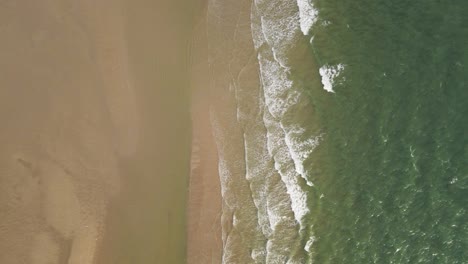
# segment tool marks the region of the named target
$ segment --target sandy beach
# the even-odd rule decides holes
[[[0,263],[93,263],[97,246],[101,242],[105,221],[107,204],[121,189],[121,176],[118,166],[120,156],[131,154],[139,138],[138,110],[129,72],[125,67],[127,57],[121,17],[122,3],[117,2],[107,8],[105,14],[95,13],[100,9],[99,4],[84,1],[77,4],[53,1],[42,3],[31,1],[2,4],[2,42],[0,52],[2,58],[1,73],[1,116],[2,128],[0,138],[2,147],[1,156],[0,243]]]
[[[0,263],[27,263],[38,264],[63,263],[76,264],[99,263],[183,263],[186,258],[186,197],[188,181],[190,148],[190,123],[188,63],[188,47],[193,6],[182,1],[52,1],[8,1],[0,5],[2,40],[0,44],[0,121],[3,125],[0,134]]]

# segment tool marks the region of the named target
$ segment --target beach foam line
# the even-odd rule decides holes
[[[297,221],[303,228],[304,226],[303,218],[309,213],[309,209],[307,206],[307,194],[300,186],[299,177],[295,169],[294,164],[284,139],[285,137],[284,133],[278,123],[271,119],[266,115],[265,120],[269,136],[268,145],[270,154],[272,153],[274,161],[274,167],[281,176],[282,180],[286,186],[291,202],[291,206]]]
[[[288,78],[287,69],[278,59],[274,54],[274,47],[278,46],[280,50],[290,43],[292,35],[295,35],[293,28],[299,28],[298,20],[294,21],[295,13],[283,11],[286,15],[280,15],[273,17],[261,16],[260,22],[261,26],[252,26],[253,31],[260,28],[261,32],[253,32],[253,34],[261,33],[265,39],[254,38],[254,41],[260,41],[265,44],[257,44],[256,46],[270,47],[261,50],[257,57],[259,62],[260,72],[260,78],[263,88],[263,94],[266,105],[263,117],[266,128],[267,128],[268,150],[274,161],[274,166],[286,186],[291,202],[291,206],[298,223],[304,228],[303,218],[308,214],[309,210],[307,206],[307,194],[301,189],[292,157],[286,142],[286,135],[280,123],[287,111],[298,102],[299,93],[293,90],[293,82]],[[256,1],[256,3],[264,4],[267,9],[274,13],[279,13],[270,8],[277,2],[271,1],[268,5],[263,1]],[[294,8],[284,3],[281,5],[286,10]],[[260,12],[262,16],[264,12]]]
[[[254,1],[256,10],[259,11],[254,14],[259,16],[260,25],[252,28],[254,30],[262,30],[253,35],[257,34],[263,36],[264,41],[269,45],[275,59],[283,68],[289,68],[289,62],[288,53],[291,48],[291,45],[294,44],[297,39],[303,35],[300,28],[300,23],[299,10],[297,4],[286,1],[273,1],[258,0]],[[254,41],[259,41],[258,37],[254,37]],[[261,45],[263,43],[257,43],[255,46]]]
[[[299,235],[300,239],[292,239],[292,241],[300,240],[301,249],[310,253],[315,239],[313,235],[308,234],[309,230],[306,222],[310,212],[307,202],[309,198],[308,189],[314,185],[310,180],[304,167],[304,163],[321,141],[322,135],[311,136],[300,124],[291,124],[290,115],[302,107],[307,107],[307,100],[301,88],[290,79],[290,71],[293,66],[289,64],[289,52],[296,46],[298,41],[303,35],[307,35],[316,21],[318,13],[309,2],[305,1],[300,2],[295,6],[284,7],[287,3],[257,0],[252,12],[252,25],[253,39],[258,53],[259,71],[265,103],[265,109],[263,117],[267,132],[268,151],[274,161],[274,166],[286,188],[295,220],[300,226]],[[289,259],[275,253],[274,244],[270,239],[267,243],[267,257],[271,256],[271,263],[310,263],[310,259],[301,257]],[[273,214],[269,216],[275,227],[280,225],[282,219]],[[267,8],[275,5],[280,7],[275,9]],[[255,15],[261,18],[255,19]]]
[[[308,159],[314,150],[319,144],[321,140],[321,135],[311,138],[305,140],[301,140],[300,137],[302,135],[306,132],[304,128],[292,126],[293,127],[285,128],[283,125],[282,127],[285,134],[285,141],[295,165],[296,172],[302,176],[308,186],[314,186],[313,182],[311,182],[307,176],[307,173],[304,167],[304,163],[306,159]]]

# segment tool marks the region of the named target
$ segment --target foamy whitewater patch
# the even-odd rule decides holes
[[[264,94],[265,102],[270,112],[275,118],[280,119],[292,105],[298,102],[298,98],[299,94],[291,89],[292,87],[292,81],[288,77],[284,68],[283,68],[278,61],[265,59],[262,54],[258,54],[258,59],[260,63],[260,75],[261,81],[264,87]]]
[[[279,123],[273,119],[267,108],[264,114],[264,122],[267,129],[267,143],[269,153],[273,156],[274,163],[274,167],[281,177],[281,179],[284,183],[291,201],[291,207],[297,222],[303,227],[303,219],[310,211],[307,205],[307,195],[300,185],[299,178],[300,176],[296,173],[293,161],[288,148],[285,142],[285,134]]]
[[[301,31],[302,31],[304,35],[308,35],[310,33],[311,29],[318,19],[318,10],[314,8],[313,4],[312,4],[311,0],[297,0],[297,4],[299,8],[300,25]]]
[[[303,219],[309,212],[307,204],[307,195],[300,185],[300,174],[296,173],[295,161],[286,141],[287,135],[292,129],[283,127],[281,121],[287,111],[296,104],[299,100],[300,93],[294,90],[292,81],[288,77],[286,70],[276,61],[272,59],[272,50],[264,50],[265,56],[260,52],[258,58],[260,69],[260,76],[263,87],[263,93],[266,107],[264,113],[264,122],[267,129],[267,136],[268,152],[273,158],[275,168],[280,175],[282,180],[287,188],[287,192],[290,197],[292,210],[297,221],[303,227]],[[298,164],[302,164],[298,155],[297,159]]]
[[[256,32],[255,35],[260,33],[263,37],[262,43],[264,40],[270,47],[276,60],[282,67],[287,68],[289,64],[287,54],[291,47],[291,44],[301,36],[299,11],[297,5],[288,1],[273,1],[255,0],[255,7],[261,12],[257,13],[259,15],[260,27],[261,32]],[[259,39],[254,37],[254,41]],[[254,30],[259,28],[251,28]]]
[[[260,75],[265,103],[265,108],[263,119],[267,132],[267,145],[269,154],[273,157],[274,166],[286,188],[295,220],[299,225],[301,230],[305,230],[307,226],[306,219],[310,212],[308,205],[308,190],[313,184],[307,177],[304,164],[320,141],[320,136],[310,137],[306,130],[299,125],[290,124],[287,113],[294,113],[298,107],[306,107],[305,100],[300,87],[295,87],[295,83],[290,78],[290,71],[286,55],[290,49],[296,47],[296,41],[303,37],[304,32],[309,32],[316,21],[317,15],[308,1],[294,4],[295,14],[290,13],[277,8],[269,10],[266,15],[264,10],[257,10],[262,19],[257,19],[262,25],[252,25],[254,42],[258,52],[257,58],[260,66]],[[273,258],[273,254],[268,254],[267,259],[272,260],[267,263],[305,263],[304,259],[298,260],[284,259],[285,255],[275,254],[277,258]],[[285,221],[274,213],[269,215],[271,226],[274,230]],[[274,248],[275,243],[269,240],[267,244],[267,253],[279,252],[278,248]],[[306,244],[310,247],[313,242],[307,240]],[[307,249],[302,244],[301,249]],[[265,2],[257,0],[256,3]]]
[[[321,76],[321,81],[323,85],[323,89],[329,92],[334,93],[333,86],[335,80],[340,74],[344,69],[344,65],[342,64],[337,64],[339,65],[332,66],[326,65],[322,66],[319,70],[319,72]]]
[[[304,162],[311,154],[314,150],[319,144],[322,136],[318,136],[304,140],[301,140],[300,137],[305,133],[305,129],[300,127],[290,127],[288,131],[282,126],[283,130],[285,133],[285,141],[288,147],[290,153],[295,165],[296,172],[301,175],[306,182],[306,184],[310,186],[314,186],[312,182],[308,178],[304,166]]]
[[[301,107],[307,107],[307,103],[301,88],[290,78],[290,72],[292,65],[288,64],[288,52],[297,45],[297,41],[305,35],[309,34],[317,20],[318,13],[309,0],[298,0],[297,3],[284,1],[271,1],[267,5],[265,0],[255,0],[257,10],[253,10],[253,20],[261,25],[252,24],[253,39],[258,52],[257,58],[260,66],[260,76],[265,104],[263,119],[267,132],[267,146],[268,152],[273,158],[274,166],[286,188],[294,218],[299,225],[300,229],[299,237],[304,238],[301,234],[307,227],[306,217],[311,213],[307,203],[309,198],[308,190],[313,184],[308,178],[307,171],[304,164],[320,141],[322,136],[311,136],[309,131],[298,124],[291,124],[290,119]],[[306,263],[305,259],[285,259],[281,249],[275,247],[279,243],[270,237],[267,243],[267,263]],[[327,86],[332,91],[333,81],[344,67],[342,64],[337,66],[323,68],[321,72],[322,78],[328,81]],[[284,226],[284,220],[274,212],[269,212],[270,225],[274,231],[283,229],[276,226]],[[315,238],[311,235],[300,248],[310,253]],[[282,10],[279,6],[265,10],[261,5],[270,7],[275,4],[280,6],[289,4],[289,9]],[[287,12],[295,8],[295,13]],[[259,15],[259,19],[255,20],[255,15]],[[269,211],[275,206],[268,206]]]
[[[312,251],[312,247],[316,239],[313,235],[307,242],[304,248],[307,252],[311,253]]]

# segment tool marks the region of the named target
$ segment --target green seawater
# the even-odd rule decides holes
[[[322,143],[315,151],[309,169],[313,170],[315,199],[310,200],[311,215],[310,220],[311,232],[315,238],[311,255],[313,263],[442,263],[455,264],[468,263],[468,68],[468,2],[460,0],[439,1],[435,0],[357,0],[353,1],[331,0],[315,0],[314,4],[320,15],[319,24],[314,29],[311,50],[317,66],[344,64],[345,68],[335,82],[334,89],[336,93],[325,93],[317,81],[306,85],[315,109],[314,124],[318,118],[324,135]]]

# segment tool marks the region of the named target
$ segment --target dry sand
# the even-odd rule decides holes
[[[187,46],[191,28],[191,5],[183,1],[152,1],[148,0],[120,1],[25,0],[21,1],[3,1],[0,5],[0,149],[0,263],[14,264],[19,263],[46,264],[62,263],[77,264],[100,263],[183,263],[185,259],[185,215],[187,176],[189,172],[189,147],[190,143]]]
[[[1,104],[1,184],[0,263],[81,263],[92,263],[102,234],[107,203],[120,190],[120,178],[118,170],[118,157],[134,148],[137,140],[138,125],[134,118],[138,113],[127,70],[119,66],[125,64],[126,57],[122,26],[115,32],[108,32],[108,25],[99,23],[98,17],[106,18],[110,23],[122,23],[118,1],[102,16],[93,12],[99,9],[90,1],[82,1],[78,4],[64,1],[7,1],[1,5],[2,35],[0,54],[2,62],[0,68]],[[97,39],[98,35],[113,43],[107,47]]]

